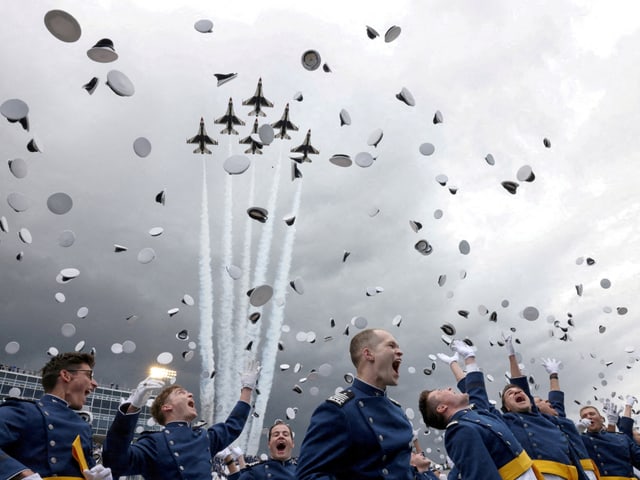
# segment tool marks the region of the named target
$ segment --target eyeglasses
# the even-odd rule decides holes
[[[93,370],[89,369],[66,369],[67,371],[72,372],[83,372],[87,373],[87,375],[92,381],[93,377]]]

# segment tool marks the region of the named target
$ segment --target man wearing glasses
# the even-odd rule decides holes
[[[291,480],[295,479],[296,460],[290,457],[294,448],[293,433],[289,425],[285,424],[282,420],[276,420],[269,430],[268,435],[268,439],[269,459],[263,462],[256,463],[228,476],[229,480]]]
[[[82,480],[112,480],[110,469],[95,464],[92,454],[92,427],[78,415],[88,397],[98,386],[93,377],[94,356],[86,353],[70,352],[54,356],[41,370],[41,380],[45,394],[38,401],[10,398],[0,405],[0,478],[15,480],[21,479],[34,480],[50,477],[63,477]]]

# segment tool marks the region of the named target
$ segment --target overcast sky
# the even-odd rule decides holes
[[[268,404],[257,412],[266,425],[295,407],[297,415],[291,421],[299,445],[314,407],[344,384],[343,374],[353,371],[347,356],[349,339],[358,331],[353,317],[364,317],[368,326],[390,329],[405,351],[400,383],[389,395],[415,411],[414,428],[421,425],[416,401],[420,390],[453,383],[447,367],[439,363],[433,371],[430,355],[447,351],[440,326],[448,322],[478,347],[478,363],[494,380],[489,395],[497,400],[507,366],[506,350],[497,344],[503,333],[515,335],[526,370],[544,396],[548,386],[540,357],[558,357],[565,363],[560,376],[570,414],[575,417],[580,403],[640,392],[637,371],[640,245],[637,221],[640,210],[637,183],[639,155],[640,13],[635,2],[380,1],[370,2],[194,2],[90,1],[5,1],[1,36],[0,103],[17,98],[28,104],[29,131],[0,117],[0,143],[4,159],[0,174],[0,213],[10,230],[0,233],[0,316],[3,326],[0,362],[35,369],[47,362],[47,349],[73,350],[82,339],[97,351],[97,379],[133,388],[164,351],[172,354],[178,381],[199,396],[201,378],[209,378],[202,343],[207,304],[212,312],[216,379],[236,378],[247,343],[256,336],[251,354],[272,359],[274,331],[284,348],[277,355]],[[241,102],[253,94],[260,77],[265,95],[273,104],[259,125],[278,121],[289,103],[290,120],[300,129],[266,146],[243,175],[228,176],[223,161],[244,151],[238,140],[249,135],[255,118]],[[44,15],[55,8],[69,12],[82,27],[81,39],[69,44],[59,40],[45,28]],[[248,327],[246,290],[263,284],[274,287],[274,296],[261,310],[262,318]],[[309,128],[313,145],[321,152],[299,167],[304,177],[291,181],[290,149],[302,143]],[[202,116],[209,136],[219,140],[211,155],[194,154],[185,140],[196,134]],[[103,37],[112,40],[119,57],[114,63],[96,63],[85,52]],[[223,135],[214,120],[224,115],[230,97],[242,125],[238,136]],[[336,166],[328,159],[339,152],[354,157],[364,151],[376,158],[369,168]],[[105,82],[111,70],[121,71],[136,88],[132,96],[117,96]],[[70,212],[59,215],[48,210],[47,199],[58,191],[74,200]],[[203,264],[203,177],[206,182],[210,263]],[[430,432],[420,440],[437,462],[443,454],[440,433]],[[314,48],[330,71],[303,69],[301,55]],[[132,146],[137,137],[146,137],[153,147],[148,157],[137,156]],[[15,193],[26,196],[31,207],[17,213],[6,198]],[[245,210],[255,206],[269,209],[267,223],[250,220]],[[7,163],[18,158],[26,161],[27,176],[15,177]],[[80,276],[60,285],[55,278],[64,268],[77,268]],[[201,18],[213,21],[212,33],[199,33],[193,26]],[[73,246],[61,247],[58,237],[67,229],[75,234]],[[146,247],[155,250],[153,262],[139,263],[137,254]],[[531,183],[517,179],[518,171],[528,165],[536,177]],[[242,277],[234,282],[224,269],[231,264],[243,268]],[[215,73],[237,73],[237,77],[217,87]],[[413,107],[395,98],[405,87],[415,100]],[[397,39],[385,43],[384,34],[394,25],[402,28]],[[434,250],[424,256],[413,246],[426,239]],[[100,82],[92,95],[81,87],[95,76]],[[513,195],[500,185],[504,180],[520,184]],[[384,135],[376,148],[368,141],[378,128]],[[303,293],[296,293],[287,282],[301,278]],[[528,307],[535,307],[538,317],[529,321],[522,313]],[[340,126],[340,110],[348,111],[352,123]],[[25,146],[34,137],[41,152],[29,152]],[[425,142],[436,148],[430,156],[419,152]],[[209,264],[213,289],[203,289]],[[193,307],[180,302],[186,293],[196,299]],[[188,341],[175,338],[181,329],[189,330]],[[31,244],[20,240],[21,229],[32,237]],[[462,240],[471,246],[468,255],[459,251]],[[281,219],[296,212],[293,227]],[[381,34],[368,39],[367,24]],[[164,228],[159,237],[148,234],[153,227]],[[409,225],[412,220],[423,224],[417,233]],[[444,187],[435,180],[439,174],[448,177]],[[165,189],[164,206],[154,200]],[[217,397],[227,387],[214,385]],[[116,254],[114,243],[128,248]],[[443,123],[432,122],[437,110]]]

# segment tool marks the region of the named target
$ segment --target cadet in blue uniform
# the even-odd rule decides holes
[[[270,428],[268,434],[269,459],[263,462],[251,465],[244,469],[232,474],[228,475],[228,480],[291,480],[295,479],[296,460],[290,457],[294,446],[293,435],[290,426],[278,419]]]
[[[560,390],[560,386],[558,374],[561,363],[561,361],[552,358],[542,359],[542,364],[550,377],[550,388],[547,402],[539,397],[534,397],[533,400],[540,413],[556,425],[566,436],[569,442],[571,457],[574,465],[580,464],[581,468],[578,469],[578,473],[581,479],[597,480],[599,476],[597,468],[591,459],[582,441],[580,434],[573,421],[566,417],[564,401],[564,392]],[[522,382],[528,391],[526,379]]]
[[[301,447],[296,474],[298,479],[364,479],[371,478],[412,479],[415,471],[410,465],[411,445],[413,430],[400,405],[387,396],[386,387],[397,385],[402,353],[396,340],[389,332],[378,329],[368,329],[362,331],[352,338],[350,346],[351,359],[357,371],[357,377],[349,388],[332,396],[318,407],[313,414]]]
[[[600,414],[597,408],[592,406],[585,406],[580,409],[580,417],[591,421],[582,437],[583,442],[590,456],[599,469],[601,480],[610,480],[635,479],[633,467],[640,468],[640,446],[634,442],[628,434],[622,433],[609,432],[604,430],[604,419]],[[621,430],[625,430],[625,426],[621,426]],[[627,418],[623,417],[621,421]]]
[[[0,478],[36,480],[53,476],[84,479],[111,479],[110,470],[95,464],[92,454],[92,433],[90,424],[84,421],[77,412],[82,409],[88,395],[97,388],[97,383],[93,378],[94,357],[90,354],[73,352],[56,355],[42,368],[42,383],[45,395],[38,400],[8,399],[0,405]],[[72,452],[75,448],[77,457],[85,461],[84,465],[74,458]]]
[[[439,429],[445,429],[445,446],[447,453],[454,463],[454,475],[465,480],[534,480],[540,478],[532,468],[533,462],[503,420],[501,415],[489,402],[485,387],[483,374],[479,371],[475,358],[475,350],[460,340],[454,340],[451,345],[456,354],[452,356],[438,354],[439,358],[449,364],[462,393],[456,392],[452,389],[426,390],[420,394],[419,408],[426,425]],[[459,356],[463,356],[467,372],[466,377],[458,363]]]
[[[166,388],[156,397],[151,408],[152,415],[159,424],[164,426],[163,431],[143,433],[135,443],[131,443],[141,408],[154,390],[163,384],[150,378],[141,382],[128,400],[118,409],[115,419],[108,432],[103,450],[103,457],[105,465],[109,466],[117,476],[130,475],[142,475],[147,480],[172,479],[195,480],[210,479],[213,459],[216,453],[229,445],[240,435],[250,412],[251,393],[255,386],[259,370],[259,363],[250,362],[241,376],[242,389],[239,400],[225,422],[216,424],[208,428],[192,428],[190,423],[197,415],[193,395],[179,385],[173,385]]]
[[[540,414],[529,391],[527,379],[522,375],[515,355],[515,351],[510,337],[506,337],[505,342],[508,350],[511,375],[511,383],[504,387],[502,398],[504,420],[534,462],[534,467],[547,479],[557,479],[574,480],[578,479],[578,469],[583,470],[578,461],[575,466],[571,458],[570,447],[568,438],[558,427],[547,418]]]

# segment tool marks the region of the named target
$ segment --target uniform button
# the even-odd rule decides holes
[[[179,468],[181,471],[184,471],[184,466],[180,465]]]
[[[384,438],[383,435],[379,435],[378,438],[380,442],[382,442]]]
[[[51,440],[49,443],[52,447],[56,445],[56,444],[55,440]]]
[[[269,468],[268,464],[267,466],[266,464],[264,468],[266,469],[265,470]]]
[[[50,463],[55,464],[57,463],[57,458],[55,457],[51,457],[50,459]]]
[[[387,469],[386,468],[382,469],[383,476],[384,475],[388,475],[389,473]]]
[[[55,427],[51,424],[48,424],[48,428],[49,430],[53,430],[54,428]]]
[[[179,452],[174,452],[174,456],[177,457],[179,456]]]
[[[358,404],[360,407],[364,407],[364,402],[360,401],[359,400]]]
[[[524,428],[528,428],[528,424],[526,423],[524,423],[523,426]]]
[[[166,435],[170,434],[170,431],[168,429],[165,429],[165,434],[168,434]]]
[[[38,402],[38,405],[42,407],[43,406],[45,405],[41,402]]]
[[[271,472],[270,474],[269,472],[267,475],[268,478],[271,478],[272,476]]]
[[[171,441],[170,439],[169,444],[173,446],[175,442],[172,440]]]
[[[45,416],[49,416],[51,414],[47,411],[44,412]]]
[[[511,442],[509,441],[504,442],[509,446],[511,446]]]
[[[373,418],[371,417],[368,418],[369,423],[373,424],[371,423],[373,423]]]

